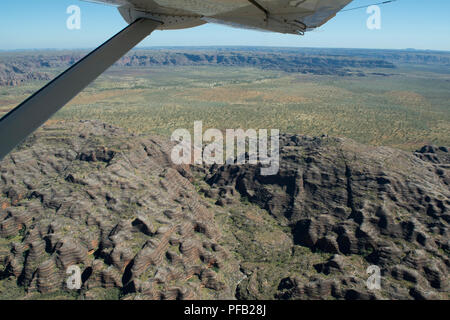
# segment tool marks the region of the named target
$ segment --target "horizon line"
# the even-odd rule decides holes
[[[254,45],[207,45],[185,46],[149,46],[135,47],[129,51],[144,50],[158,49],[187,48],[218,48],[216,49],[225,48],[262,48],[285,49],[317,49],[340,50],[367,50],[390,51],[406,51],[429,52],[450,53],[450,50],[436,49],[427,49],[405,48],[398,49],[388,48],[369,48],[347,47],[312,47],[290,46],[276,46]],[[80,47],[78,48],[28,48],[6,49],[0,49],[0,52],[4,53],[7,52],[16,52],[39,51],[84,51],[96,49],[93,47]]]

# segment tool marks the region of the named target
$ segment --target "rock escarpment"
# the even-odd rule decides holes
[[[8,64],[10,63],[0,63],[0,86],[17,86],[33,80],[46,81],[50,80],[51,78],[47,73],[43,72],[36,71],[32,68],[27,65],[25,65],[18,63]]]
[[[121,58],[115,65],[121,67],[187,66],[214,66],[237,67],[251,67],[297,73],[308,73],[320,75],[333,75],[346,76],[355,75],[362,76],[366,73],[361,69],[372,69],[381,68],[389,70],[395,68],[394,63],[376,58],[362,58],[350,55],[346,56],[309,54],[296,52],[280,52],[252,51],[238,50],[234,51],[222,50],[203,50],[197,51],[192,49],[183,51],[161,50],[145,50],[133,51]],[[0,60],[0,86],[15,86],[31,80],[48,80],[52,77],[46,73],[55,69],[67,68],[79,61],[87,52],[76,51],[63,53],[50,51],[37,54],[26,54],[9,57]]]
[[[312,261],[315,272],[303,271],[289,272],[279,283],[276,297],[286,299],[325,298],[417,298],[449,298],[450,242],[450,165],[448,148],[427,146],[412,154],[389,148],[365,146],[346,139],[318,138],[286,135],[281,137],[281,149],[280,170],[276,176],[261,176],[259,166],[211,166],[204,179],[212,188],[209,193],[222,204],[230,205],[236,202],[236,197],[242,197],[266,210],[282,225],[289,227],[294,248],[302,248],[325,257],[320,263]],[[371,291],[365,286],[366,268],[371,265],[379,267],[382,274],[382,290]],[[255,276],[241,283],[239,290],[243,298],[260,297],[258,286],[251,283],[261,282]]]
[[[0,163],[0,298],[129,299],[217,299],[228,298],[251,299],[449,299],[450,239],[450,198],[449,153],[446,147],[427,146],[412,154],[390,148],[365,146],[349,140],[325,137],[315,138],[297,135],[281,135],[280,170],[275,176],[260,176],[260,166],[244,165],[177,167],[170,160],[171,143],[163,138],[135,135],[99,122],[84,121],[76,123],[62,122],[46,125]],[[68,290],[66,282],[69,276],[66,272],[71,265],[81,268],[81,290]],[[368,266],[378,267],[381,273],[381,289],[371,289],[366,286]]]
[[[93,122],[83,122],[74,124],[63,123],[44,128],[27,140],[23,146],[4,160],[0,167],[2,195],[0,217],[0,263],[3,267],[2,279],[12,277],[27,295],[57,293],[66,290],[67,269],[71,266],[79,266],[82,274],[81,298],[103,298],[108,289],[115,289],[116,297],[150,299],[230,298],[234,295],[233,276],[227,274],[235,272],[237,264],[230,263],[229,253],[219,244],[220,231],[214,221],[214,214],[187,178],[181,176],[168,159],[167,152],[171,146],[156,139],[143,139],[109,126]]]

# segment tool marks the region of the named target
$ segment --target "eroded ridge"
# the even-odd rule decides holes
[[[214,214],[199,196],[192,184],[177,171],[166,156],[171,146],[155,138],[141,138],[101,123],[86,121],[73,124],[60,123],[47,126],[27,140],[25,144],[1,163],[1,180],[0,187],[2,191],[0,219],[0,262],[4,267],[2,279],[9,278],[24,288],[27,295],[66,292],[67,267],[78,265],[82,272],[82,286],[80,291],[83,297],[100,299],[114,295],[125,298],[158,299],[233,298],[234,291],[225,280],[224,274],[233,270],[228,262],[226,269],[224,262],[228,254],[219,243],[220,233],[214,221]]]

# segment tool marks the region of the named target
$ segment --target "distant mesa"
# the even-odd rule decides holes
[[[175,48],[135,49],[119,60],[115,66],[130,67],[175,66],[219,66],[252,67],[295,73],[320,75],[359,76],[371,75],[378,76],[389,76],[391,70],[402,64],[450,66],[450,53],[429,51],[350,49],[290,48],[250,47],[240,47],[210,48],[181,47]],[[59,69],[63,70],[72,65],[83,57],[87,52],[81,51],[39,51],[35,52],[5,52],[0,58],[0,86],[15,86],[34,80],[49,80],[51,71]]]
[[[213,50],[209,49],[199,50],[190,49],[178,50],[134,50],[117,62],[115,66],[128,67],[174,66],[219,66],[242,67],[254,67],[263,69],[278,70],[291,73],[314,74],[319,75],[362,76],[366,74],[362,69],[395,69],[395,64],[377,56],[368,57],[349,54],[340,55],[324,52],[318,52],[270,51],[262,49],[259,51],[246,49],[226,50]],[[16,54],[6,54],[0,61],[0,86],[16,86],[34,80],[50,80],[50,69],[66,69],[84,56],[85,52],[75,51],[62,53],[51,52]]]

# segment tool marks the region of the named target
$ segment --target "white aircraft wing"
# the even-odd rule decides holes
[[[276,32],[296,34],[311,30],[322,25],[335,16],[337,12],[350,3],[353,0],[84,0],[86,1],[110,4],[120,7],[125,19],[130,23],[138,17],[142,17],[144,13],[162,16],[162,20],[166,16],[179,17],[184,17],[190,21],[185,27],[211,22],[230,25],[245,28],[259,29]],[[161,25],[158,29],[172,29],[177,28],[173,24]],[[178,28],[184,27],[179,23]]]

